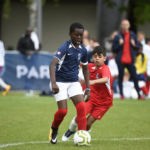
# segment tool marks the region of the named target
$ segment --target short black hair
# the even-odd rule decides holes
[[[75,31],[75,29],[83,29],[84,31],[84,26],[81,24],[77,22],[74,22],[76,23],[72,23],[70,26],[70,29],[69,33],[71,33]]]
[[[103,54],[103,56],[106,56],[106,52],[103,46],[96,46],[92,52],[92,54],[93,56],[96,52],[98,55]]]

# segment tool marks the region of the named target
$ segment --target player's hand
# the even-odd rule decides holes
[[[39,51],[38,50],[34,50],[34,53],[37,54],[38,54]]]
[[[134,48],[136,46],[135,41],[134,39],[131,39],[131,44]]]
[[[59,92],[59,88],[58,88],[57,84],[52,84],[52,92],[53,94],[57,94]]]
[[[119,44],[121,45],[125,42],[124,41],[121,37],[119,40]]]
[[[25,54],[28,56],[32,54],[32,52],[30,51],[25,51]]]
[[[85,90],[84,97],[84,101],[87,102],[89,100],[90,96],[90,90]]]

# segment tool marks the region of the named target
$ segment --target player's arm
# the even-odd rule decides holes
[[[89,101],[88,100],[90,97],[90,93],[89,80],[89,74],[88,65],[82,65],[82,69],[85,81],[86,86],[85,95],[84,93],[85,97],[85,101]]]
[[[106,83],[110,80],[109,79],[108,77],[104,77],[99,79],[93,80],[91,80],[89,81],[90,85],[97,84],[101,84]]]
[[[59,59],[55,57],[54,56],[50,64],[49,69],[50,73],[50,77],[52,88],[52,90],[53,94],[57,94],[59,91],[59,89],[56,83],[55,70],[55,68],[59,61]]]

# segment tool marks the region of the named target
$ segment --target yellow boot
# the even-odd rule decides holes
[[[11,87],[12,86],[8,85],[5,90],[2,94],[4,96],[6,96],[9,91],[10,91]]]

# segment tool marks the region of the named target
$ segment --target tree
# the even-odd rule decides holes
[[[3,13],[3,8],[4,0],[0,0],[0,39],[1,41],[2,28],[2,13],[3,15],[2,11]]]
[[[125,7],[120,7],[118,11],[123,12],[121,11],[126,11],[127,13],[127,20],[128,18],[131,24],[132,30],[136,31],[138,26],[139,25],[143,24],[147,22],[150,22],[150,1],[148,0],[129,0],[128,5]],[[116,5],[115,0],[104,0],[105,4],[110,8],[114,7]]]
[[[150,22],[150,1],[146,0],[135,0],[137,1],[133,0],[129,0],[128,11],[128,18],[131,23],[131,30],[135,31],[136,33],[137,31],[137,29],[138,25],[145,24],[143,23]]]

